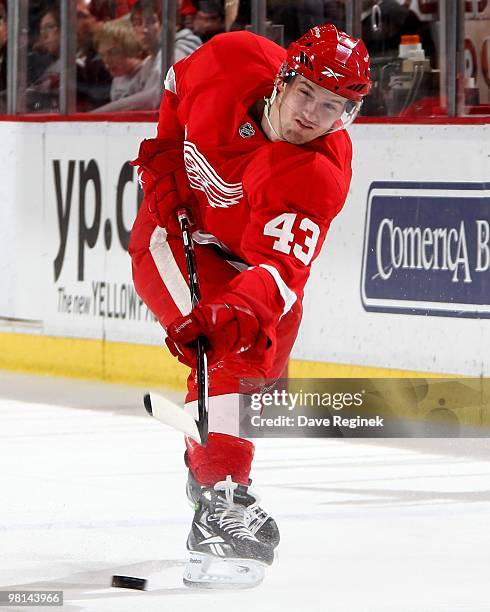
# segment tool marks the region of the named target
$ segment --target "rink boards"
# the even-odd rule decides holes
[[[346,206],[330,228],[322,254],[314,263],[305,298],[305,315],[289,372],[294,376],[325,376],[391,374],[406,372],[488,375],[490,336],[490,218],[489,125],[454,124],[440,125],[355,124],[350,130],[354,145],[353,180]],[[127,163],[136,156],[140,140],[155,135],[153,123],[53,122],[0,122],[2,180],[0,184],[0,230],[2,291],[0,295],[1,367],[34,370],[139,382],[158,382],[180,386],[186,373],[162,348],[162,331],[134,291],[127,248],[129,234],[140,200],[135,170]]]

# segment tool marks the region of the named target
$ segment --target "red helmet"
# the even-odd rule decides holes
[[[295,42],[291,43],[287,50],[286,73],[293,71],[324,88],[343,97],[359,103],[365,95],[369,93],[371,87],[370,74],[370,59],[369,54],[362,40],[352,37],[341,31],[331,24],[325,24],[311,29]]]

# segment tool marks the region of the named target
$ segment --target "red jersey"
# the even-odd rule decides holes
[[[345,202],[351,178],[351,141],[346,131],[339,131],[300,146],[282,142],[270,142],[249,112],[256,101],[271,95],[275,78],[285,58],[285,50],[267,39],[248,32],[236,32],[217,36],[186,58],[174,65],[167,75],[165,93],[161,104],[157,140],[168,149],[182,154],[189,185],[195,195],[201,228],[196,237],[199,243],[213,236],[234,255],[249,266],[224,291],[223,301],[236,299],[250,306],[266,329],[272,329],[297,300],[301,300],[312,262],[319,253],[330,224]],[[170,164],[164,172],[177,163],[169,152]]]

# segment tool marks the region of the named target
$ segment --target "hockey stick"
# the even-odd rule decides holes
[[[207,359],[205,349],[205,339],[201,337],[197,339],[197,370],[198,392],[198,421],[196,422],[191,416],[165,397],[155,393],[145,395],[144,404],[148,413],[164,423],[183,432],[205,446],[208,438],[208,382]],[[194,249],[190,228],[191,224],[189,212],[183,208],[178,211],[177,215],[181,230],[187,267],[192,307],[198,304],[201,296],[197,273]]]
[[[202,444],[201,436],[196,422],[192,416],[175,403],[164,396],[155,392],[151,392],[144,395],[144,405],[149,415],[152,416],[161,422],[191,437],[199,443]]]
[[[205,337],[197,337],[197,371],[198,393],[198,418],[197,425],[201,438],[201,444],[206,445],[208,436],[208,377],[207,358],[205,348]],[[190,229],[191,223],[190,215],[187,209],[183,208],[178,211],[177,215],[180,225],[183,241],[188,273],[191,299],[191,303],[193,308],[199,303],[201,296],[199,282],[195,257],[194,246]]]

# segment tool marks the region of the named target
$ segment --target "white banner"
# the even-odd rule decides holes
[[[47,253],[48,277],[46,287],[45,332],[51,334],[146,343],[161,342],[162,333],[153,316],[137,295],[132,283],[130,260],[127,251],[129,235],[138,207],[138,185],[136,171],[128,162],[136,156],[140,141],[151,132],[151,125],[125,124],[68,123],[47,125],[45,152],[45,186]],[[66,142],[77,143],[71,150],[67,151]]]

